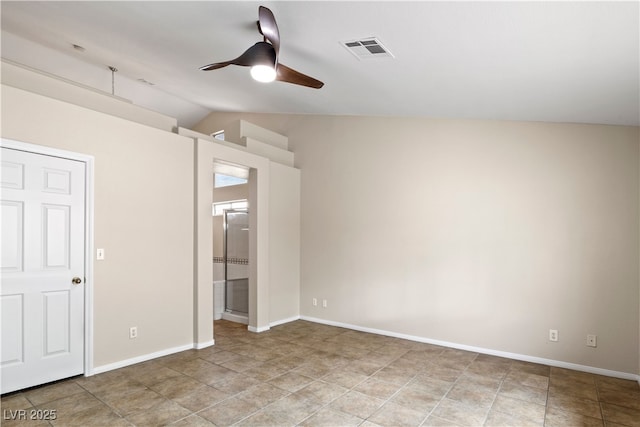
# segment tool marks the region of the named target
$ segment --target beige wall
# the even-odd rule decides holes
[[[639,128],[591,125],[363,117],[343,117],[213,113],[195,128],[202,133],[220,129],[241,118],[287,136],[302,174],[301,201],[301,315],[475,347],[636,374],[639,366]],[[585,346],[586,334],[598,334],[598,348]],[[549,329],[559,329],[560,341],[552,344],[547,338]],[[327,309],[310,305],[313,298],[329,300]]]
[[[105,249],[105,260],[94,263],[94,364],[96,368],[130,359],[193,344],[193,203],[193,140],[177,135],[4,85],[2,89],[2,137],[95,156],[94,218],[96,247]],[[130,326],[138,326],[138,338],[134,340],[127,338]]]
[[[278,323],[300,316],[300,170],[276,163],[270,162],[269,215],[269,284],[269,317],[270,323]]]

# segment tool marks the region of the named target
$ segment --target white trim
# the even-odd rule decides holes
[[[215,340],[211,340],[201,343],[194,343],[193,348],[197,350],[203,349],[215,345]]]
[[[270,327],[268,326],[264,327],[260,327],[248,326],[248,328],[247,328],[250,332],[259,333],[264,332],[270,330]]]
[[[276,321],[270,322],[269,327],[272,327],[288,323],[298,320],[300,320],[300,316],[298,315],[299,316],[294,316],[289,318],[281,319]]]
[[[616,371],[583,365],[567,362],[544,358],[477,347],[444,341],[430,339],[422,337],[355,325],[306,316],[300,316],[301,320],[349,329],[364,332],[436,345],[468,351],[535,363],[585,372],[600,375],[638,381],[640,384],[640,375]]]
[[[165,356],[192,349],[194,348],[194,344],[192,343],[181,346],[163,350],[156,352],[147,354],[101,366],[93,368],[93,373],[98,374],[121,368]]]
[[[94,374],[93,361],[93,282],[93,262],[94,228],[94,156],[70,151],[3,138],[1,138],[0,145],[2,147],[43,155],[68,159],[85,163],[85,287],[85,299],[84,304],[85,308],[84,367],[84,376],[90,376]]]

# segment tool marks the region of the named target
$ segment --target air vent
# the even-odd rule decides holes
[[[382,58],[394,58],[393,54],[375,37],[372,37],[363,39],[340,42],[343,46],[359,59]]]

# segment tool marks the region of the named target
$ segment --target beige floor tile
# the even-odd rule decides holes
[[[174,399],[173,400],[185,408],[193,412],[196,412],[229,398],[231,395],[212,387],[205,387],[203,388],[199,388],[188,394]]]
[[[432,415],[462,426],[477,426],[482,425],[489,411],[489,409],[474,407],[470,407],[460,402],[445,398],[441,400],[437,407],[433,410]]]
[[[367,419],[370,416],[386,402],[384,400],[365,395],[355,391],[351,391],[333,401],[330,405],[331,408],[363,419]]]
[[[24,392],[24,396],[35,406],[41,405],[58,399],[62,396],[70,396],[84,392],[86,391],[73,380],[69,380],[38,388]]]
[[[428,413],[403,406],[392,402],[388,402],[372,415],[368,420],[382,426],[396,427],[397,426],[419,426],[424,420]]]
[[[492,406],[491,411],[506,414],[519,420],[529,420],[532,424],[542,425],[544,422],[546,407],[542,405],[502,396],[497,396]],[[497,414],[494,419],[499,419]]]
[[[209,421],[195,414],[191,414],[193,415],[188,416],[177,421],[169,425],[175,427],[210,427],[215,425]]]
[[[550,375],[550,366],[544,365],[523,361],[514,360],[511,365],[510,371],[515,372],[524,372],[542,376],[549,377]]]
[[[279,416],[283,416],[293,423],[296,424],[307,418],[320,409],[323,405],[315,401],[307,399],[301,396],[294,394],[292,394],[281,398],[263,409],[264,411],[276,414]]]
[[[431,377],[424,374],[422,374],[415,377],[409,385],[414,385],[422,388],[429,393],[434,397],[438,398],[442,398],[454,386],[455,382],[453,381],[446,381]]]
[[[607,424],[614,423],[632,427],[640,427],[640,410],[615,405],[607,403],[602,403],[602,410],[604,419]]]
[[[92,393],[98,393],[118,389],[116,388],[121,388],[125,390],[137,387],[142,385],[138,381],[134,380],[128,375],[119,370],[115,370],[89,377],[83,377],[76,380],[76,383],[86,390]]]
[[[25,397],[24,393],[20,392],[22,393],[11,394],[3,396],[0,400],[0,405],[4,411],[12,410],[12,411],[31,408],[33,407],[32,403]]]
[[[603,376],[596,376],[596,384],[599,390],[602,389],[608,389],[616,391],[616,390],[620,391],[625,390],[631,392],[640,392],[640,385],[637,381],[618,378],[607,377]]]
[[[217,352],[203,355],[199,356],[201,358],[212,363],[221,364],[229,361],[235,358],[240,357],[240,355],[227,351],[222,350]]]
[[[233,425],[239,427],[285,427],[289,426],[293,427],[295,424],[288,418],[284,415],[263,410],[261,410]]]
[[[457,424],[451,421],[440,418],[436,416],[431,415],[423,422],[422,426],[427,427],[460,427],[461,425],[462,424]]]
[[[537,422],[528,418],[519,416],[519,415],[512,413],[507,413],[491,410],[484,425],[487,427],[503,427],[507,426],[528,427],[543,427],[545,422]]]
[[[308,362],[294,369],[294,372],[301,375],[315,379],[319,379],[323,377],[332,371],[334,367],[327,364],[315,362]]]
[[[459,402],[465,405],[480,408],[489,409],[493,403],[497,395],[497,391],[490,391],[490,389],[485,388],[468,384],[457,384],[446,394],[446,398],[452,400]]]
[[[562,395],[569,396],[577,398],[598,401],[598,393],[596,389],[595,385],[589,385],[577,383],[564,383],[560,384],[556,382],[554,385],[553,379],[549,388],[549,393],[552,393],[556,395]]]
[[[289,392],[294,392],[304,387],[314,381],[314,379],[300,374],[296,371],[292,372],[289,372],[274,378],[267,382],[270,384]]]
[[[130,378],[143,385],[148,386],[165,380],[171,378],[183,375],[179,372],[164,366],[159,366],[159,367],[141,372],[135,370],[131,372]]]
[[[365,381],[354,387],[354,390],[370,396],[385,400],[387,400],[401,388],[401,386],[372,378],[370,378]]]
[[[85,426],[89,427],[93,426],[98,427],[111,426],[116,427],[132,425],[129,421],[123,418],[105,406],[100,407],[92,408],[66,414],[60,414],[56,419],[51,422],[53,426]]]
[[[598,392],[598,397],[600,401],[619,406],[626,407],[640,411],[640,390],[627,389],[623,388],[614,389],[614,388],[601,387]]]
[[[385,366],[384,364],[380,363],[376,363],[360,359],[362,360],[357,360],[350,363],[346,366],[346,369],[358,373],[364,374],[370,376],[372,375]]]
[[[238,373],[234,373],[234,375],[222,381],[211,384],[210,386],[229,394],[234,395],[244,391],[254,386],[262,383],[262,382],[252,377],[242,374]]]
[[[166,399],[159,394],[149,389],[137,389],[130,392],[117,395],[112,395],[107,399],[102,400],[121,416],[126,416],[136,412],[149,409],[161,403]]]
[[[209,366],[200,368],[196,370],[191,371],[185,375],[187,375],[193,378],[199,382],[209,385],[218,383],[226,380],[230,378],[235,376],[237,372],[215,364],[209,364]]]
[[[506,380],[512,382],[516,382],[525,385],[546,390],[549,386],[549,377],[528,372],[522,371],[512,370],[506,375]]]
[[[299,425],[303,427],[331,427],[342,426],[340,427],[359,426],[363,421],[363,419],[328,408],[324,408],[314,414],[300,423]]]
[[[339,385],[348,388],[352,388],[369,378],[367,375],[351,371],[343,367],[335,370],[322,377],[322,381]]]
[[[496,379],[501,380],[506,376],[509,371],[510,365],[502,362],[494,361],[486,359],[477,360],[477,358],[467,367],[466,372],[475,374]]]
[[[63,420],[73,414],[87,410],[93,410],[98,408],[107,407],[104,403],[86,391],[82,391],[84,392],[64,397],[51,402],[47,402],[37,406],[37,409],[46,410],[56,410],[58,420]]]
[[[347,388],[334,384],[327,383],[322,381],[316,381],[301,389],[296,392],[297,395],[303,398],[318,402],[324,405],[334,400],[349,391]]]
[[[263,383],[252,387],[243,392],[239,393],[236,397],[254,403],[261,407],[265,406],[290,393],[271,384]]]
[[[408,385],[399,390],[391,399],[390,401],[397,404],[426,413],[430,411],[437,406],[441,398],[433,396],[430,392],[419,386],[414,384],[412,385]]]
[[[603,419],[599,402],[592,400],[575,397],[560,393],[555,390],[550,391],[546,407],[576,413],[594,418]]]
[[[290,370],[272,361],[268,361],[270,362],[265,362],[255,365],[241,373],[244,375],[255,379],[264,382],[287,373]]]
[[[246,356],[245,356],[240,356],[229,361],[222,363],[221,366],[232,370],[238,372],[242,372],[247,370],[263,362]]]
[[[260,405],[240,399],[236,397],[233,397],[208,408],[196,413],[201,417],[213,423],[218,426],[228,426],[249,416],[260,409]]]
[[[571,426],[594,427],[598,427],[603,426],[603,422],[601,419],[590,417],[572,412],[551,408],[547,408],[545,419],[544,427],[564,427]]]
[[[186,376],[180,376],[167,379],[149,387],[152,390],[170,399],[177,399],[192,393],[198,389],[203,390],[207,386],[190,377]]]
[[[175,402],[168,400],[166,400],[149,409],[135,413],[126,417],[128,421],[137,426],[156,426],[170,424],[188,416],[192,413]]]
[[[503,396],[509,397],[525,401],[543,405],[546,404],[547,396],[547,390],[542,389],[525,385],[515,382],[505,380],[502,384],[498,393]]]
[[[431,364],[423,369],[423,373],[428,376],[439,379],[445,381],[453,382],[457,380],[463,373],[464,369],[442,366],[435,364]]]
[[[376,372],[372,377],[373,378],[384,381],[399,385],[404,385],[411,381],[415,377],[417,373],[417,371],[394,367],[385,367]]]

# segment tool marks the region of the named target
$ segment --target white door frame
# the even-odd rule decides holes
[[[93,267],[94,217],[94,157],[89,155],[13,140],[1,138],[0,146],[21,151],[79,161],[85,163],[85,269],[84,332],[84,376],[93,376]]]

